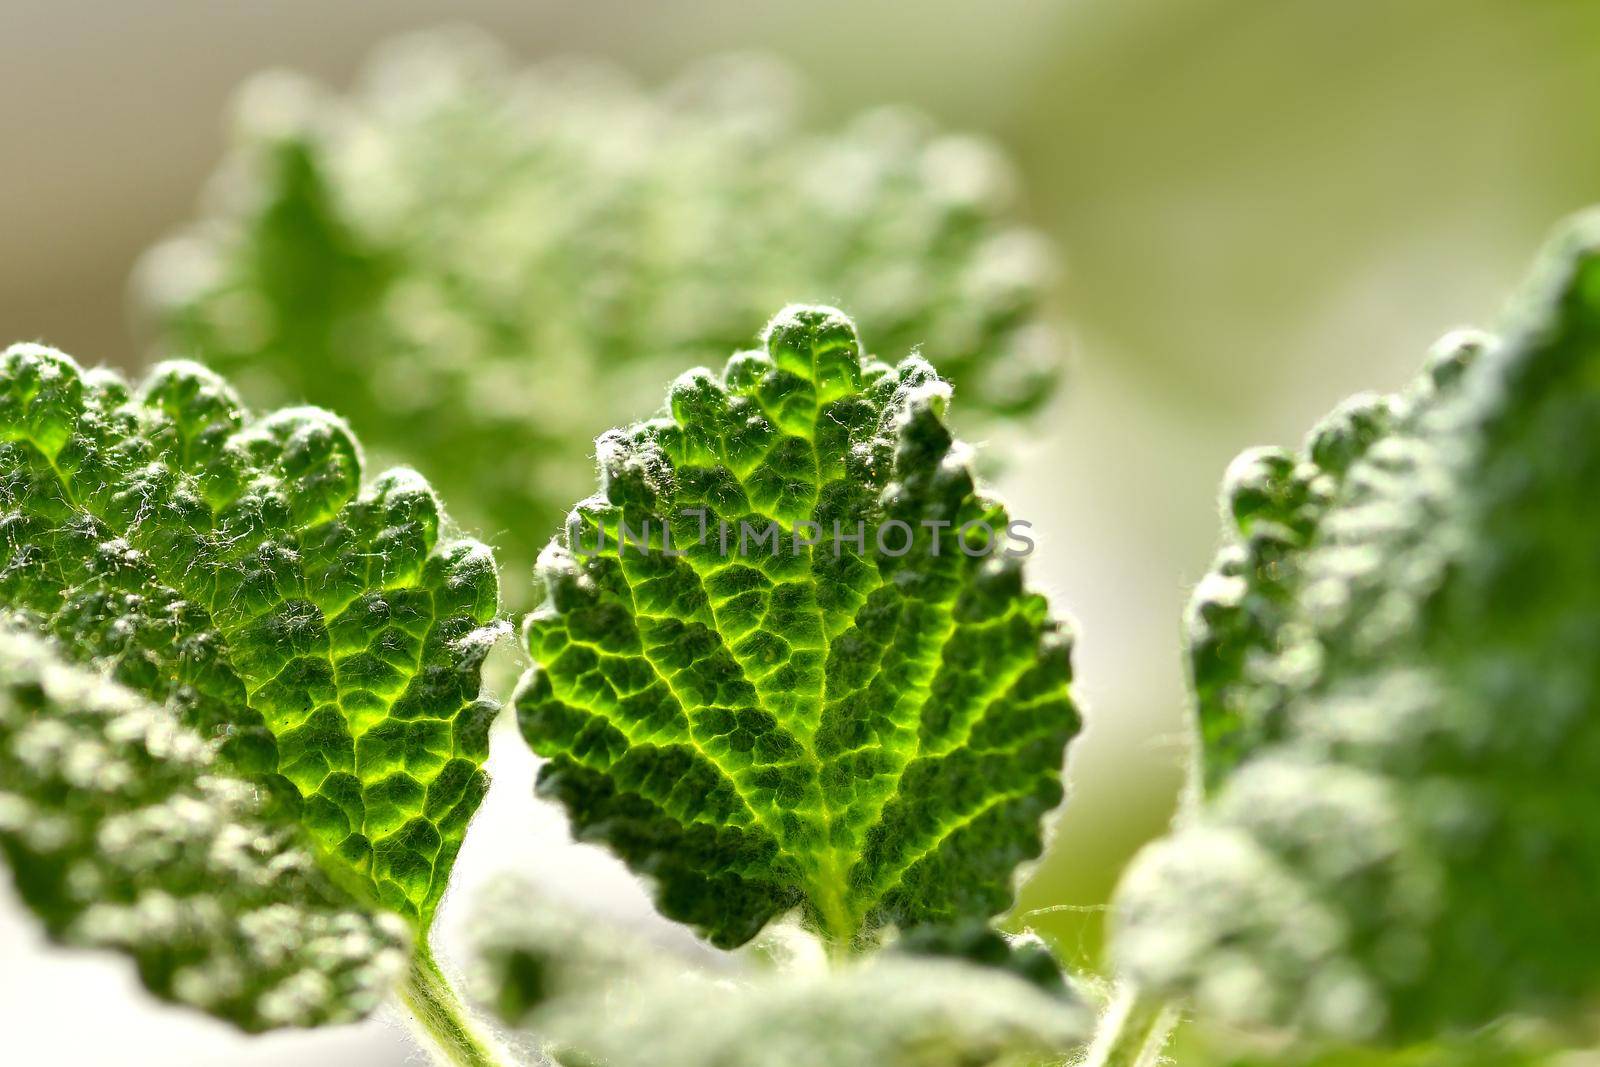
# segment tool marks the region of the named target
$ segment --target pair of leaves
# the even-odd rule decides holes
[[[472,983],[476,993],[505,1023],[534,1035],[559,1062],[634,1065],[833,1067],[843,1064],[926,1067],[943,1064],[1014,1065],[1060,1063],[1083,1049],[1093,1016],[1081,1000],[1064,990],[1048,993],[1018,976],[953,958],[933,959],[891,952],[822,973],[785,973],[736,967],[717,974],[615,930],[598,936],[593,916],[578,915],[514,881],[491,887],[471,931],[479,966]]]
[[[1013,219],[1010,168],[987,143],[940,133],[919,116],[882,110],[825,133],[807,131],[792,103],[791,75],[780,67],[724,58],[656,91],[639,90],[609,68],[567,63],[515,71],[487,40],[458,32],[397,41],[375,58],[361,90],[345,98],[276,74],[249,87],[235,134],[239,147],[217,177],[218,209],[150,258],[140,289],[163,351],[188,353],[233,376],[254,401],[312,400],[348,417],[374,450],[416,461],[462,517],[491,538],[518,579],[510,594],[521,605],[525,574],[571,502],[588,491],[593,438],[655,407],[660,382],[743,347],[774,309],[796,299],[847,303],[882,352],[904,353],[918,346],[958,388],[969,413],[1010,415],[1036,408],[1052,387],[1061,345],[1042,310],[1054,268],[1043,240]]]
[[[24,898],[65,939],[124,947],[156,992],[201,1005],[248,1028],[346,1018],[369,1011],[386,988],[397,943],[425,934],[485,782],[482,768],[494,704],[479,699],[479,666],[497,635],[497,577],[489,552],[476,542],[440,539],[444,519],[434,495],[413,471],[391,470],[363,489],[359,450],[345,425],[323,411],[296,408],[255,419],[219,378],[193,363],[162,364],[138,388],[37,345],[15,345],[0,357],[0,594],[12,622],[37,637],[17,640],[0,670],[6,693],[2,833]]]
[[[343,423],[314,408],[251,417],[220,379],[192,363],[163,364],[137,389],[47,349],[22,344],[0,360],[0,596],[34,643],[0,678],[14,693],[3,723],[8,773],[0,830],[27,900],[60,938],[125,947],[155,989],[253,1027],[347,1018],[370,1008],[394,969],[393,911],[424,938],[483,784],[490,702],[478,698],[480,663],[499,630],[493,560],[475,541],[442,541],[439,503],[416,474],[393,470],[362,489],[359,450]],[[608,844],[657,886],[661,908],[728,947],[746,941],[776,915],[795,910],[836,945],[865,944],[881,927],[984,920],[1010,903],[1013,868],[1041,850],[1040,818],[1060,801],[1062,749],[1079,726],[1068,692],[1070,643],[1005,547],[1009,516],[976,489],[966,455],[943,424],[949,388],[917,357],[894,368],[862,358],[853,323],[833,309],[790,308],[770,326],[766,351],[739,354],[722,377],[692,371],[672,389],[673,414],[603,438],[603,490],[576,509],[573,546],[552,546],[540,568],[550,599],[526,626],[536,666],[517,697],[524,734],[548,759],[539,787],[565,802],[579,836]],[[689,538],[681,510],[700,506],[710,526],[802,522],[864,539],[802,545],[791,534],[742,556]],[[330,964],[321,986],[285,1007],[283,986],[309,982],[330,923],[351,927],[349,978]],[[653,544],[573,555],[590,534],[654,528]],[[173,941],[158,919],[173,899],[194,901],[205,920]],[[52,657],[78,688],[37,694],[32,661]],[[95,792],[74,787],[100,767],[116,768]],[[265,911],[306,944],[253,917]],[[166,860],[132,870],[126,855]],[[241,842],[237,864],[216,841]]]
[[[1134,863],[1119,894],[1116,945],[1122,967],[1148,987],[1193,996],[1200,1014],[1235,1023],[1283,1027],[1331,1038],[1421,1039],[1524,1010],[1560,1018],[1600,989],[1594,888],[1600,884],[1600,821],[1588,800],[1600,765],[1600,559],[1593,542],[1600,520],[1600,241],[1593,223],[1576,226],[1551,252],[1501,340],[1461,334],[1444,342],[1421,381],[1400,397],[1356,399],[1315,430],[1300,456],[1268,450],[1245,455],[1233,469],[1227,501],[1239,533],[1197,592],[1189,626],[1208,794],[1202,811]]]

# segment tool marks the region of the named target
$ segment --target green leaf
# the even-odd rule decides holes
[[[1591,222],[1561,239],[1513,314],[1504,340],[1458,334],[1441,345],[1423,378],[1402,396],[1356,400],[1315,430],[1300,455],[1258,450],[1234,465],[1226,498],[1238,532],[1197,592],[1189,623],[1209,798],[1202,812],[1134,862],[1119,896],[1115,949],[1123,967],[1148,988],[1193,996],[1201,1016],[1345,1039],[1413,1039],[1470,1028],[1512,1010],[1561,1016],[1600,990],[1600,915],[1592,904],[1600,876],[1600,823],[1590,799],[1600,767],[1600,555],[1594,551],[1600,506],[1600,230]]]
[[[507,881],[489,890],[470,934],[480,963],[473,983],[481,1000],[494,1007],[504,1021],[542,1039],[561,1063],[641,1067],[766,1067],[918,1067],[1059,1064],[1081,1050],[1094,1021],[1084,1002],[1067,993],[1046,993],[1019,976],[950,959],[916,959],[891,953],[823,972],[707,971],[636,938],[601,934],[593,919],[542,899],[530,886]]]
[[[1037,408],[1053,386],[1062,345],[1044,310],[1055,269],[1044,238],[1018,224],[1011,168],[992,145],[900,111],[874,111],[836,127],[816,127],[798,111],[789,72],[751,61],[714,60],[662,89],[642,90],[608,67],[568,62],[517,70],[480,37],[436,34],[397,42],[378,55],[357,92],[343,97],[277,73],[250,85],[207,215],[189,232],[154,252],[141,274],[140,299],[159,336],[156,351],[190,353],[236,378],[254,402],[317,402],[345,414],[381,454],[414,458],[468,524],[487,533],[514,574],[525,575],[567,508],[590,485],[594,436],[654,406],[656,382],[749,345],[770,311],[793,299],[847,303],[882,351],[901,354],[917,347],[959,390],[967,414],[1011,415]]]
[[[161,998],[200,1008],[249,1030],[345,1021],[373,1011],[404,972],[408,957],[406,925],[395,916],[363,909],[325,876],[292,822],[216,759],[216,746],[178,723],[174,712],[88,669],[64,661],[57,646],[18,629],[18,619],[0,619],[0,852],[10,864],[19,894],[57,941],[123,951],[135,960],[144,983]]]
[[[496,575],[489,551],[475,542],[444,538],[445,519],[431,490],[414,471],[391,470],[363,488],[359,448],[344,423],[323,411],[301,407],[253,417],[222,380],[195,363],[161,364],[135,390],[110,371],[83,371],[69,357],[36,345],[16,345],[0,356],[0,601],[55,638],[70,659],[104,668],[114,679],[171,709],[184,728],[220,745],[221,766],[271,796],[273,808],[300,822],[328,875],[363,902],[396,911],[425,931],[486,782],[482,768],[494,704],[479,698],[480,663],[498,633]]]
[[[1040,853],[1040,818],[1060,802],[1063,749],[1080,724],[1069,695],[1070,637],[1039,595],[1026,592],[1006,510],[975,487],[966,448],[953,441],[943,419],[949,388],[915,356],[894,367],[862,359],[854,325],[836,309],[789,307],[768,326],[765,351],[736,354],[722,375],[693,370],[671,386],[670,414],[601,437],[602,491],[576,506],[566,535],[540,557],[547,602],[525,625],[535,664],[515,698],[523,734],[546,762],[538,789],[565,804],[579,839],[604,842],[656,885],[658,907],[725,947],[746,942],[774,916],[796,908],[835,945],[846,946],[880,927],[987,917],[1010,905],[1013,868]]]

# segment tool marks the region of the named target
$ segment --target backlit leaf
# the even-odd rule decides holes
[[[163,363],[135,388],[108,371],[83,371],[69,357],[39,346],[17,344],[0,356],[0,602],[55,639],[69,659],[103,668],[122,684],[172,709],[182,727],[216,744],[227,772],[249,780],[302,823],[331,877],[361,898],[427,927],[486,781],[482,768],[493,704],[479,699],[479,667],[497,632],[497,581],[490,553],[476,542],[451,539],[436,497],[415,472],[393,469],[363,487],[360,450],[344,423],[323,411],[301,407],[254,417],[220,378],[193,363]]]
[[[599,441],[602,491],[577,505],[566,535],[540,558],[547,603],[526,622],[534,668],[515,699],[524,737],[545,758],[538,788],[565,804],[578,838],[603,842],[655,883],[659,908],[727,947],[748,941],[771,917],[795,909],[836,946],[854,944],[879,927],[990,917],[1011,903],[1013,869],[1041,851],[1040,819],[1060,802],[1063,749],[1080,725],[1070,694],[1070,639],[1040,596],[1024,589],[1021,556],[1027,550],[1003,507],[975,486],[966,448],[953,440],[943,418],[950,389],[917,357],[893,367],[863,359],[853,323],[835,309],[791,306],[769,325],[765,350],[735,355],[721,376],[702,370],[683,375],[670,389],[670,415],[607,434]]]
[[[916,347],[958,388],[967,416],[1018,414],[1038,407],[1053,386],[1062,346],[1045,308],[1055,269],[1046,241],[1017,220],[1014,173],[995,147],[975,137],[944,133],[918,114],[884,109],[815,131],[796,106],[793,76],[779,65],[715,59],[670,85],[646,91],[604,65],[553,62],[519,70],[479,35],[454,33],[406,39],[384,49],[355,93],[343,97],[280,73],[253,82],[239,111],[234,152],[215,180],[210,209],[190,232],[157,250],[142,273],[141,300],[159,329],[157,351],[190,353],[234,377],[251,401],[322,403],[349,418],[376,452],[416,462],[464,520],[499,547],[521,598],[533,559],[590,480],[593,438],[656,404],[661,381],[749,345],[772,310],[793,299],[841,303],[884,352],[902,354]]]

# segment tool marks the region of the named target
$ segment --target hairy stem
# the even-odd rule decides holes
[[[1095,1039],[1081,1067],[1154,1067],[1161,1062],[1161,1055],[1179,1020],[1180,1013],[1175,1007],[1157,998],[1141,994],[1137,988],[1127,984],[1119,990],[1101,1019]]]
[[[470,1014],[455,993],[426,944],[421,942],[416,949],[408,976],[400,991],[401,998],[411,1014],[413,1024],[431,1048],[440,1067],[503,1067],[514,1062],[479,1032]]]

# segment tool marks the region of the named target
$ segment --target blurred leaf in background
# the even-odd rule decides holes
[[[794,926],[778,925],[747,951],[718,957],[710,969],[641,936],[626,926],[596,924],[594,915],[544,895],[535,883],[504,877],[487,886],[476,902],[469,927],[472,960],[470,986],[481,1003],[521,1035],[528,1046],[541,1047],[562,1063],[652,1067],[719,1065],[726,1067],[829,1067],[870,1064],[885,1067],[1010,1067],[1063,1062],[1080,1052],[1094,1025],[1090,1004],[1054,972],[1056,986],[1046,989],[1019,973],[956,955],[893,952],[830,967],[822,962],[819,946]]]
[[[857,316],[870,349],[896,360],[918,346],[959,389],[964,410],[1000,417],[1036,409],[1053,385],[1061,344],[1041,313],[1054,268],[1045,240],[1010,219],[1014,174],[993,147],[977,138],[943,134],[911,111],[874,110],[824,134],[804,126],[791,71],[751,58],[710,58],[661,91],[643,91],[610,67],[569,60],[517,71],[488,38],[464,29],[406,37],[379,51],[356,94],[340,99],[290,75],[267,75],[250,84],[239,110],[236,150],[213,186],[213,211],[191,232],[155,250],[142,273],[142,292],[159,329],[158,352],[184,352],[242,377],[254,396],[338,405],[381,451],[413,461],[457,500],[464,520],[506,548],[512,596],[526,600],[521,576],[591,476],[594,436],[661,401],[659,382],[752,344],[772,309],[794,301],[833,301]]]
[[[1397,389],[1413,376],[1418,353],[1449,328],[1487,321],[1556,220],[1600,198],[1600,5],[1578,0],[1354,0],[1179,0],[1154,4],[1085,3],[1060,6],[1050,59],[1031,68],[1013,109],[990,126],[1018,155],[1043,225],[1069,253],[1078,360],[1038,462],[1020,462],[1004,488],[1049,539],[1041,542],[1039,570],[1055,579],[1080,620],[1080,681],[1090,725],[1073,756],[1073,794],[1053,849],[1024,893],[1024,908],[1103,901],[1136,840],[1163,822],[1180,772],[1185,691],[1178,644],[1181,608],[1216,544],[1214,491],[1228,462],[1245,446],[1297,442],[1306,427],[1351,392]],[[1095,959],[1103,912],[1063,909],[1027,919],[1067,951]]]
[[[1324,1042],[1400,1043],[1468,1033],[1516,1012],[1560,1022],[1590,1014],[1600,983],[1594,889],[1600,878],[1600,830],[1589,802],[1597,764],[1600,567],[1594,550],[1600,451],[1600,217],[1589,217],[1553,243],[1498,337],[1458,332],[1437,347],[1425,374],[1402,395],[1353,397],[1310,433],[1304,450],[1252,449],[1231,467],[1226,492],[1235,533],[1196,594],[1188,625],[1208,796],[1171,837],[1141,852],[1117,893],[1114,947],[1119,969],[1142,988],[1191,1002],[1199,1018]]]

